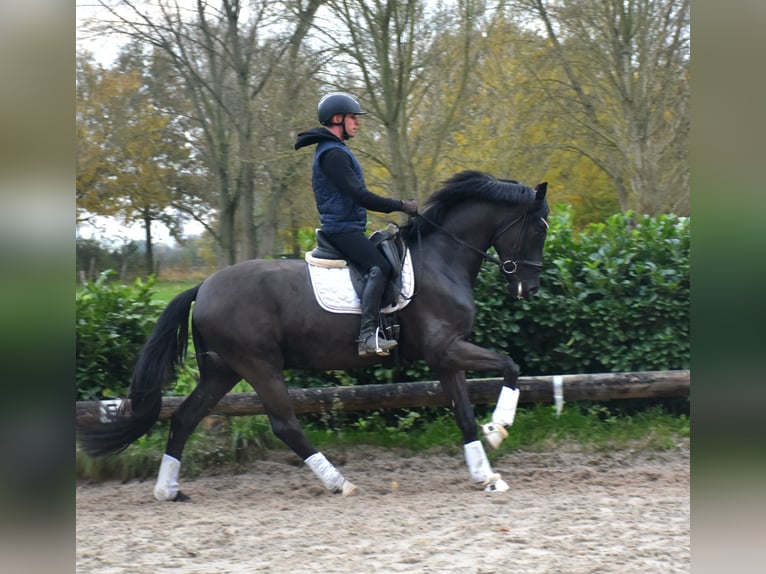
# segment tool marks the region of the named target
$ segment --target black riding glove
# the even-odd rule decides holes
[[[402,206],[401,211],[402,211],[411,216],[418,215],[418,205],[417,201],[413,199],[408,200],[402,200]]]

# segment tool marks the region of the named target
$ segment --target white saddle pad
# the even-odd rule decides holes
[[[312,285],[317,302],[325,310],[336,313],[361,314],[361,302],[353,287],[350,276],[350,269],[346,267],[338,267],[330,268],[317,265],[311,263],[310,253],[306,253],[306,258]],[[414,291],[414,276],[409,248],[407,249],[402,267],[402,291],[396,303],[382,309],[382,313],[392,313],[407,306]]]

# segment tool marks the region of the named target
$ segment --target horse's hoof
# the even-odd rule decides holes
[[[348,480],[345,480],[342,487],[342,496],[344,497],[355,496],[358,492],[358,488]]]
[[[489,445],[493,449],[497,449],[503,441],[508,437],[508,433],[502,424],[495,423],[489,423],[482,426],[483,433]]]
[[[508,491],[510,487],[507,484],[504,480],[497,475],[497,480],[488,481],[485,486],[484,489],[485,492],[503,492]]]
[[[191,501],[191,497],[187,495],[186,495],[181,491],[179,490],[176,495],[172,500],[174,502],[186,502]]]

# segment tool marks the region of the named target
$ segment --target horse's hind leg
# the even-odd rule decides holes
[[[297,418],[280,369],[264,362],[260,362],[251,375],[246,377],[260,397],[271,424],[273,433],[298,455],[330,491],[348,496],[355,494],[357,488],[345,478],[308,440]]]
[[[180,490],[178,480],[183,452],[186,443],[199,423],[215,406],[220,400],[242,377],[236,373],[216,355],[204,354],[198,357],[200,381],[192,392],[181,404],[171,416],[170,432],[154,491],[155,499],[162,501],[189,500]]]

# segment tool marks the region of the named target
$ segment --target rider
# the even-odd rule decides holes
[[[382,336],[378,329],[381,300],[392,269],[388,261],[366,236],[367,210],[385,213],[401,211],[410,215],[417,214],[417,201],[392,199],[371,193],[366,187],[360,164],[344,142],[356,135],[360,123],[359,116],[365,114],[354,97],[344,92],[332,92],[320,99],[317,112],[319,123],[324,125],[298,134],[294,149],[316,144],[312,169],[312,185],[323,232],[332,245],[366,274],[366,280],[361,299],[361,324],[358,342],[358,355],[363,356],[377,354],[386,356],[397,343]]]

